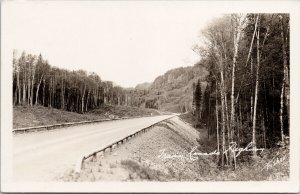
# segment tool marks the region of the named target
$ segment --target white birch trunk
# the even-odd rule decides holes
[[[39,82],[37,86],[36,95],[35,103],[37,106],[38,102],[38,98],[39,90],[41,83],[43,79],[43,75],[42,75]]]
[[[255,92],[254,101],[253,119],[252,137],[253,149],[253,156],[256,156],[256,123],[257,105],[258,98],[259,80],[259,75],[260,61],[259,40],[260,30],[258,26],[257,33],[257,61],[256,78]]]

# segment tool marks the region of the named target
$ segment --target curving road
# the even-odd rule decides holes
[[[76,126],[49,131],[16,135],[13,138],[13,171],[14,180],[19,181],[52,181],[67,169],[74,168],[75,164],[80,156],[88,153],[100,147],[105,146],[138,131],[143,128],[150,126],[158,122],[171,117],[175,115],[161,115],[163,116],[147,117],[122,120],[109,121],[100,123]]]

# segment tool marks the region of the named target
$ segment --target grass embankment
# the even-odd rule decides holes
[[[113,118],[134,117],[139,116],[143,116],[158,115],[160,114],[157,110],[133,107],[117,106],[104,105],[92,111],[82,114],[72,112],[64,111],[57,109],[53,109],[41,106],[17,106],[13,107],[13,128],[17,128],[37,126],[56,124],[62,123],[73,122],[86,121],[102,119]]]

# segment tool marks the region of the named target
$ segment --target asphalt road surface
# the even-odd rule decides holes
[[[67,169],[74,168],[77,161],[82,155],[87,154],[96,149],[110,144],[116,141],[153,124],[165,119],[172,117],[174,115],[161,115],[163,116],[148,117],[110,121],[100,123],[62,128],[50,131],[24,134],[14,135],[13,140],[13,177],[15,181],[55,181],[56,177]]]

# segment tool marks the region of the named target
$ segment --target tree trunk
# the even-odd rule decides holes
[[[90,99],[90,90],[88,90],[86,102],[85,111],[86,113],[88,111],[88,107]]]
[[[256,121],[257,105],[258,97],[259,81],[259,77],[260,59],[259,42],[260,24],[257,24],[259,25],[257,31],[257,61],[256,78],[255,92],[254,103],[253,120],[252,136],[253,150],[253,156],[256,156]],[[260,23],[260,21],[258,22]]]
[[[81,106],[81,113],[84,113],[84,99],[86,87],[86,85],[84,85],[84,88],[82,93]]]
[[[235,36],[234,34],[234,52],[232,68],[232,74],[231,93],[231,111],[230,122],[231,132],[230,137],[230,141],[233,141],[234,136],[233,138],[235,127],[235,100],[234,96],[235,88],[235,68],[237,61],[238,52],[239,48],[239,44],[242,30],[242,26],[243,20],[241,16],[238,20],[239,20],[236,25],[238,25],[234,28],[236,29],[234,33],[237,35]]]
[[[52,85],[52,104],[51,108],[52,108],[51,110],[53,111],[53,107],[54,109],[56,107],[55,104],[56,106],[55,102],[56,88],[56,77],[54,74]]]
[[[287,37],[285,33],[284,26],[284,19],[282,15],[280,15],[279,18],[280,18],[281,28],[282,49],[283,59],[283,79],[282,92],[284,92],[284,96],[281,93],[281,111],[280,109],[281,118],[282,120],[284,103],[283,100],[285,96],[286,101],[287,111],[288,119],[289,117],[289,77],[287,57],[287,50],[286,41]],[[281,122],[281,135],[283,139],[283,120]]]
[[[245,66],[246,68],[250,59],[251,67],[251,74],[252,72],[252,54],[251,56],[252,52],[253,44],[257,29],[258,19],[259,15],[257,15],[255,22],[254,31],[252,37],[250,46],[246,62]],[[236,104],[239,98],[239,96],[242,86],[243,88],[243,85],[245,74],[243,74],[241,84],[237,93],[236,102]],[[251,122],[252,120],[252,112],[251,114]],[[252,74],[251,75],[252,77]],[[252,95],[251,96],[252,98]]]
[[[80,104],[79,97],[79,93],[76,89],[76,103],[75,108],[76,106],[76,112],[78,112],[79,114],[80,110]]]
[[[39,82],[37,86],[36,95],[35,103],[37,106],[38,102],[38,95],[39,97],[38,93],[39,95],[39,90],[43,77],[43,75],[42,75]]]
[[[280,100],[281,98],[280,103],[280,122],[281,138],[282,143],[284,141],[284,137],[283,122],[283,111],[284,95],[284,84],[285,86],[284,82],[284,78],[283,80],[281,89],[281,93]]]
[[[45,77],[43,80],[43,106],[45,106],[45,88],[46,84],[45,81]]]
[[[224,80],[224,100],[225,112],[226,120],[225,118],[225,123],[227,131],[227,144],[229,148],[230,143],[230,139],[231,129],[229,121],[228,110],[227,96],[225,82]],[[227,158],[226,163],[227,161],[227,166],[229,161],[231,166],[230,154],[228,154],[228,151],[226,155]]]
[[[30,104],[30,100],[31,96],[30,97],[31,90],[31,86],[30,77],[28,74],[27,87],[27,104],[29,105]]]
[[[264,116],[262,119],[262,123],[263,137],[263,143],[265,150],[266,148],[266,130]]]
[[[239,104],[239,125],[237,133],[237,144],[239,148],[241,142],[240,137],[240,132],[243,128],[243,121],[241,107],[241,101]]]
[[[216,80],[216,126],[217,140],[217,151],[220,152],[219,146],[220,148],[219,137],[219,127],[218,112],[218,94],[217,96],[218,92],[218,88],[217,90],[218,84]]]
[[[53,82],[53,78],[51,77],[49,81],[49,96],[48,107],[52,108],[50,107],[52,107],[52,98],[53,88],[52,90],[53,84],[52,85]]]
[[[62,75],[61,84],[61,110],[64,110],[65,108],[64,92],[65,89],[64,84],[64,78]]]
[[[17,76],[17,83],[18,97],[18,104],[22,103],[21,102],[21,94],[20,79],[20,68],[18,65]]]
[[[17,103],[18,95],[18,91],[17,84],[15,90],[13,90],[13,105],[16,105]],[[14,69],[13,71],[13,87],[14,89],[14,84],[16,84],[15,81],[16,77],[15,79],[16,75],[15,76],[16,73]],[[14,66],[13,68],[15,68]]]
[[[25,105],[26,97],[26,79],[27,81],[26,67],[24,67],[23,82],[23,97],[22,95],[23,99],[22,100]]]
[[[210,137],[211,123],[209,118],[208,120],[207,118],[208,122],[208,140]],[[211,118],[210,102],[210,98],[208,97],[209,98],[208,101],[208,117]],[[202,111],[201,112],[202,114]]]
[[[34,91],[34,87],[35,75],[35,69],[33,66],[32,73],[31,88],[31,95],[30,102],[30,106],[33,106],[33,98],[34,94],[33,96]]]
[[[253,60],[251,55],[251,63],[250,61],[251,67],[250,66],[251,70],[251,74],[250,72],[251,81],[251,85],[250,89],[251,93],[251,100],[250,98],[251,102],[251,106],[250,109],[251,107],[250,113],[251,111],[251,122],[253,122]]]
[[[224,158],[225,150],[226,142],[225,144],[226,139],[225,134],[225,127],[226,129],[225,122],[226,122],[225,115],[225,105],[224,90],[223,92],[224,88],[224,80],[223,71],[221,71],[221,83],[220,87],[221,99],[221,108],[222,124],[222,156],[221,161],[222,159],[222,166],[224,166]]]

